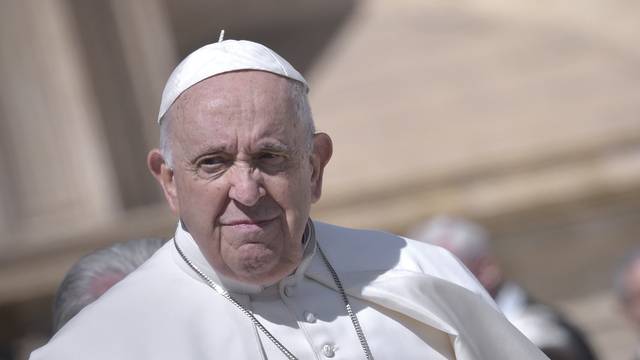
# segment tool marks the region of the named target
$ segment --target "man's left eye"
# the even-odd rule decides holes
[[[203,167],[210,166],[218,166],[223,164],[226,162],[224,158],[218,157],[208,157],[199,161],[199,166]]]
[[[262,153],[257,158],[258,162],[262,165],[273,166],[282,164],[286,159],[286,158],[283,154],[271,153]]]

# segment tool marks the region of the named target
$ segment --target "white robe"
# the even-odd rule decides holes
[[[465,268],[443,249],[380,232],[347,229],[316,222],[316,240],[337,272],[360,322],[374,358],[380,359],[543,359],[547,358],[507,321],[490,298]],[[186,264],[176,251],[173,242],[168,242],[152,258],[75,317],[53,337],[48,344],[32,353],[31,359],[265,359],[285,359],[284,355],[235,307],[203,282]],[[218,276],[208,264],[190,235],[179,226],[175,239],[187,256],[204,272],[229,291],[236,300],[251,310],[272,334],[299,359],[356,359],[364,357],[358,338],[331,276],[317,251],[313,240],[306,244],[303,262],[294,274],[267,288],[234,282]]]

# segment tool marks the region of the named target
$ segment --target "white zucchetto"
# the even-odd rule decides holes
[[[243,70],[257,70],[269,72],[301,82],[308,92],[308,84],[301,74],[296,70],[287,61],[272,50],[263,45],[254,42],[242,40],[224,40],[201,47],[190,54],[173,70],[164,88],[158,118],[158,123],[174,102],[184,91],[201,81],[216,75],[229,72]]]

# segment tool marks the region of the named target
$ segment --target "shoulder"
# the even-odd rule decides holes
[[[160,349],[157,345],[177,341],[188,343],[188,339],[183,341],[185,324],[195,323],[199,319],[225,321],[226,316],[222,307],[216,307],[218,297],[212,295],[208,287],[192,278],[180,269],[174,261],[169,242],[140,267],[114,286],[96,301],[85,308],[56,333],[49,343],[32,354],[32,359],[77,359],[90,357],[96,359],[123,359],[146,358]],[[152,358],[164,358],[156,355]]]
[[[177,287],[192,286],[197,286],[197,282],[185,281],[191,279],[177,266],[173,257],[173,248],[172,241],[169,241],[148,260],[137,269],[131,273],[121,281],[116,284],[97,300],[85,309],[87,310],[96,311],[105,307],[109,304],[124,303],[131,308],[139,306],[149,306],[149,302],[156,304],[163,302],[167,297],[151,295],[165,295],[173,293],[173,296],[180,295],[171,290]]]
[[[466,268],[448,251],[442,248],[403,237],[381,231],[352,229],[314,221],[318,242],[323,250],[341,272],[356,272],[403,273],[424,274],[445,280],[479,293],[488,298],[485,292]]]
[[[352,229],[319,222],[314,222],[316,229],[316,234],[319,244],[327,254],[331,254],[331,258],[338,261],[343,269],[347,271],[350,267],[356,270],[407,270],[445,276],[452,275],[451,272],[466,271],[457,259],[446,250],[442,248],[385,232],[373,230]]]

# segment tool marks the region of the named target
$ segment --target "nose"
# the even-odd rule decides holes
[[[229,192],[229,197],[234,200],[246,206],[252,206],[256,204],[260,198],[264,196],[267,193],[259,180],[260,178],[258,170],[249,166],[233,166],[230,173],[231,181]]]

